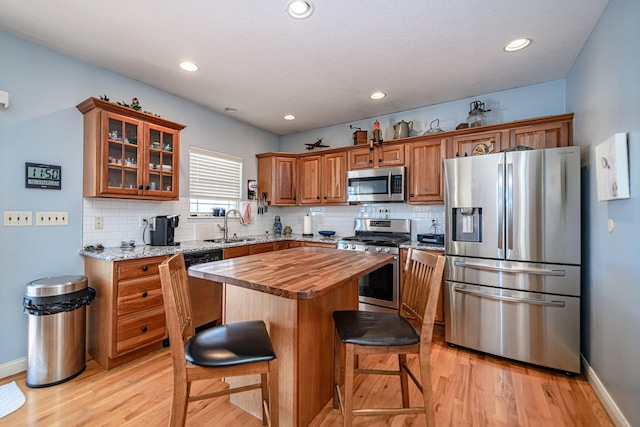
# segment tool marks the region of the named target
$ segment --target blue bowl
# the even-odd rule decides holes
[[[319,234],[325,236],[331,236],[335,234],[335,231],[318,231]]]

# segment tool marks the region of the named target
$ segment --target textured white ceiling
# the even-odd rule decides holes
[[[54,49],[137,80],[271,132],[282,135],[333,125],[565,77],[609,0],[313,0],[316,12],[308,19],[295,21],[284,12],[289,0],[112,0],[99,2],[83,0],[0,0],[0,28]],[[523,51],[507,54],[501,48],[518,36],[533,38],[533,44]],[[176,66],[182,60],[191,60],[200,66],[200,72],[188,75]],[[381,101],[372,101],[367,97],[377,89],[389,95]],[[293,114],[298,118],[291,122],[283,120],[284,114]],[[237,113],[224,113],[224,107],[236,107]]]

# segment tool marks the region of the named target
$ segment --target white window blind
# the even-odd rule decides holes
[[[189,168],[190,180],[189,187],[192,213],[197,212],[204,212],[205,210],[197,208],[197,204],[208,205],[215,203],[226,202],[237,203],[241,200],[242,194],[241,180],[242,176],[242,158],[205,149],[199,147],[191,146],[189,152]]]

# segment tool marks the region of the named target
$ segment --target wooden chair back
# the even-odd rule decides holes
[[[404,280],[400,303],[399,314],[404,317],[414,325],[421,336],[421,346],[430,346],[437,307],[438,300],[445,263],[445,257],[413,249],[409,249],[404,271]]]
[[[167,326],[170,342],[178,344],[170,346],[174,367],[185,366],[185,355],[183,343],[195,334],[189,290],[187,273],[184,261],[184,257],[182,253],[178,253],[169,258],[165,263],[160,264],[159,269],[163,294]]]

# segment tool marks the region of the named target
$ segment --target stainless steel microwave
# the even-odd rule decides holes
[[[405,177],[406,175],[404,167],[392,167],[390,168],[383,168],[356,170],[347,172],[347,200],[351,203],[374,202],[405,202]]]

